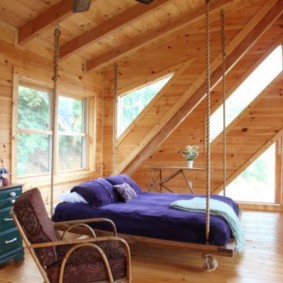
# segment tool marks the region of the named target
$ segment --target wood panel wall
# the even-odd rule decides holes
[[[185,161],[179,152],[187,144],[200,144],[201,154],[194,166],[204,167],[205,113],[205,104],[200,101],[204,98],[205,74],[205,59],[204,12],[198,9],[198,13],[193,13],[187,22],[177,27],[170,29],[164,26],[165,36],[152,32],[157,37],[151,42],[142,43],[126,56],[122,57],[118,54],[118,95],[170,73],[174,73],[172,80],[137,118],[132,126],[118,139],[113,136],[115,131],[114,117],[115,113],[114,68],[109,65],[99,73],[94,71],[86,72],[84,57],[88,57],[87,53],[81,57],[77,55],[67,56],[60,64],[59,91],[90,98],[92,102],[90,109],[90,126],[93,130],[90,139],[89,159],[94,161],[88,171],[56,177],[56,185],[55,202],[59,194],[74,185],[87,179],[119,173],[125,170],[132,171],[133,177],[142,187],[146,188],[149,182],[150,168],[154,166],[166,165],[185,166]],[[251,1],[240,0],[232,2],[225,11],[226,23],[226,39],[228,44],[229,66],[233,69],[227,76],[227,94],[228,96],[262,58],[277,43],[282,41],[282,15],[274,8],[279,1],[273,0],[265,1],[259,0]],[[16,29],[0,22],[0,166],[7,167],[10,171],[14,170],[12,159],[13,153],[12,145],[13,133],[13,92],[18,79],[22,77],[52,87],[52,50],[43,40],[50,40],[51,32],[44,33],[22,46],[16,44]],[[220,28],[219,8],[211,11],[211,51],[212,71],[216,70],[213,77],[215,84],[220,78],[221,60]],[[281,119],[278,115],[278,127],[265,139],[260,139],[255,151],[254,144],[250,142],[245,156],[237,154],[229,167],[229,176],[236,176],[239,168],[243,168],[267,143],[274,139],[274,131],[280,132]],[[17,180],[12,176],[13,181],[25,183],[25,190],[37,185],[43,193],[46,204],[50,204],[50,194],[49,177]],[[217,190],[221,189],[221,142],[217,140],[213,146],[214,172],[213,189]],[[204,172],[192,175],[196,192],[203,192]],[[212,91],[212,110],[219,104],[221,93],[221,85],[219,82]],[[177,178],[172,185],[180,192],[187,192],[182,180]],[[231,129],[231,142],[242,138],[243,132],[235,132]],[[278,100],[269,99],[267,111],[278,105]],[[272,14],[280,18],[269,29]],[[280,80],[271,89],[277,92],[281,91]],[[149,150],[145,147],[153,140],[154,142]],[[177,128],[173,123],[175,116],[178,124]],[[143,161],[136,165],[135,158]],[[230,151],[238,150],[236,144]],[[268,96],[267,92],[263,94],[263,99]],[[196,22],[203,19],[203,24]],[[247,117],[243,117],[243,122],[249,115],[247,111]],[[93,48],[104,49],[97,46]]]
[[[184,87],[186,83],[190,86],[195,82],[197,75],[202,72],[196,68],[201,65],[197,60],[204,59],[196,57],[191,61],[187,60],[187,66],[183,64],[175,67],[175,71],[176,77],[172,81],[149,105],[139,116],[134,122],[134,124],[117,142],[118,148],[117,155],[121,167],[117,166],[118,172],[123,171],[123,163],[128,158],[132,158],[131,154],[136,150],[137,154],[145,136],[156,127],[178,100],[174,95],[178,92],[184,93]],[[142,187],[147,188],[150,178],[150,168],[153,166],[185,166],[185,161],[178,152],[187,144],[199,144],[202,153],[204,153],[205,121],[205,104],[200,104],[168,138],[158,147],[143,164],[138,167],[133,177]],[[243,139],[245,134],[240,132],[235,133],[231,128],[231,145],[228,155],[230,156],[228,172],[229,180],[231,180],[235,177],[259,155],[266,146],[280,137],[277,133],[281,131],[281,116],[275,116],[280,120],[272,119],[266,121],[270,129],[274,128],[273,124],[279,126],[275,129],[271,130],[267,136],[259,138],[252,135],[249,140]],[[248,51],[227,75],[226,80],[227,95],[229,95],[274,47],[282,41],[282,31],[281,27],[282,19],[281,17]],[[216,191],[221,189],[222,181],[222,153],[221,138],[213,144],[213,171],[212,188]],[[122,65],[119,81],[120,87],[122,90],[124,85],[134,85],[134,76],[135,72],[134,68],[124,69]],[[196,192],[204,193],[205,174],[203,173],[195,173],[192,177]],[[221,95],[221,82],[213,88],[212,97],[212,111],[220,103]],[[176,192],[187,192],[187,189],[182,178],[176,178],[170,184],[175,188]],[[282,78],[279,78],[277,82],[270,87],[280,98],[281,92]],[[268,112],[277,107],[277,103],[282,104],[282,101],[277,101],[270,99],[269,107],[265,109],[265,115],[269,115]],[[196,162],[196,166],[200,167],[204,167],[204,157],[202,154]],[[182,44],[182,36],[178,36],[180,49],[186,50],[185,45],[189,44],[184,40]],[[217,32],[213,33],[214,46],[217,51],[220,47],[216,38]],[[139,63],[144,62],[145,66],[149,61],[152,66],[157,60],[152,59],[143,61],[139,58]],[[241,150],[243,146],[246,148],[244,154],[230,154],[233,152]],[[242,140],[242,147],[240,147],[234,144],[235,139]],[[246,118],[242,118],[243,123],[250,118],[249,110],[246,111]],[[235,35],[235,31],[228,34],[232,37],[228,36],[227,41],[232,40]],[[269,91],[267,91],[261,95],[261,99],[267,99]],[[200,56],[204,50],[200,47],[198,50]],[[147,79],[153,78],[157,75],[151,76],[148,74]],[[248,125],[251,126],[260,127],[260,119],[258,125]],[[159,58],[158,49],[156,51],[156,58]],[[184,72],[186,67],[188,68],[188,73]],[[192,70],[198,70],[195,74]],[[168,64],[167,73],[170,69]],[[193,45],[198,46],[195,41]],[[148,69],[154,70],[154,67]]]
[[[23,48],[14,44],[16,36],[16,31],[2,23],[0,25],[0,134],[0,167],[7,167],[12,173],[14,169],[12,159],[13,154],[11,144],[14,137],[12,131],[12,125],[13,119],[12,115],[13,93],[19,78],[24,78],[42,85],[47,86],[52,88],[53,84],[52,80],[53,74],[52,61],[53,55],[53,51],[46,48],[38,42],[38,48],[34,48],[35,52],[29,51],[28,47]],[[55,203],[58,199],[58,195],[62,192],[69,189],[74,185],[82,181],[102,174],[102,129],[103,117],[102,84],[103,78],[101,74],[93,72],[87,74],[84,69],[84,63],[80,58],[73,57],[70,61],[65,60],[59,63],[58,92],[62,92],[67,94],[89,98],[91,107],[89,109],[90,117],[92,117],[90,128],[93,128],[89,143],[89,151],[91,163],[89,170],[82,172],[66,174],[63,176],[56,176],[55,181]],[[17,179],[11,174],[11,181],[24,184],[24,190],[37,186],[41,189],[47,207],[50,203],[50,177],[26,179]],[[36,45],[35,41],[32,45]]]
[[[282,116],[275,110],[279,107],[283,107],[282,94],[282,75],[279,76],[244,112],[227,130],[227,174],[228,182],[232,181],[241,172],[253,161],[273,142],[280,139],[281,135],[282,123]],[[145,162],[142,165],[133,176],[144,188],[147,188],[150,182],[150,168],[156,166],[186,166],[186,162],[179,152],[187,144],[196,144],[200,145],[200,156],[195,162],[195,167],[206,168],[205,159],[205,137],[206,101],[203,101],[166,140],[158,147],[153,155]],[[226,76],[226,96],[228,97],[240,84],[273,49],[281,43],[282,33],[280,30],[280,20],[264,35],[234,67]],[[213,142],[211,149],[212,151],[211,158],[212,174],[211,181],[212,191],[218,192],[222,189],[223,179],[223,154],[222,135]],[[205,193],[205,180],[206,176],[204,172],[193,172],[187,176],[193,180],[194,188],[195,192],[201,193]],[[212,101],[212,112],[222,101],[222,82],[220,81],[215,87],[211,93]],[[182,177],[180,176],[171,181],[170,186],[174,188],[176,192],[187,193],[188,189]],[[169,170],[164,174],[169,174],[173,172]],[[247,131],[243,130],[246,127]]]

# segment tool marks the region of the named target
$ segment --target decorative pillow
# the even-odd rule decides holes
[[[111,183],[102,178],[97,178],[97,179],[85,182],[71,189],[71,192],[75,192],[79,194],[81,196],[91,205],[95,207],[99,207],[105,205],[116,202],[118,202],[118,197]]]
[[[135,191],[137,194],[141,192],[142,191],[138,184],[127,175],[125,174],[119,174],[121,175],[117,175],[106,177],[105,179],[113,185],[113,186],[116,185],[124,183],[128,183]]]
[[[125,202],[127,202],[131,200],[132,199],[137,197],[137,195],[134,189],[127,183],[121,183],[123,184],[114,185],[114,188],[116,188],[118,194],[121,199]]]
[[[75,192],[64,192],[66,193],[62,193],[59,197],[59,198],[62,202],[75,203],[80,202],[87,203],[87,202],[82,196]]]

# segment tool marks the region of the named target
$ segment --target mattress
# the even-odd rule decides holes
[[[98,207],[94,207],[87,203],[71,203],[63,202],[58,204],[53,215],[53,222],[103,217],[111,219],[116,225],[118,233],[141,236],[160,239],[202,244],[205,243],[205,227],[206,217],[205,213],[199,212],[191,212],[179,210],[170,207],[171,203],[177,200],[188,200],[197,196],[205,198],[205,195],[167,193],[139,192],[137,197],[128,202],[118,202],[112,203]],[[221,217],[210,215],[210,227],[209,244],[214,245],[225,245],[232,237],[230,228],[227,222]],[[224,202],[234,209],[237,216],[239,212],[238,205],[232,199],[217,195],[211,195],[211,199],[216,199]],[[95,224],[94,228],[108,230],[108,227],[103,224]]]

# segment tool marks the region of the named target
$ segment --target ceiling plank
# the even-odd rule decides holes
[[[182,122],[205,97],[206,89],[206,83],[205,80],[197,89],[190,98],[183,102],[180,108],[167,118],[167,121],[160,121],[157,126],[158,128],[150,139],[145,138],[140,142],[141,146],[136,147],[120,165],[117,169],[117,172],[123,172],[130,175],[134,173],[141,164],[153,154],[158,147]],[[262,34],[266,32],[269,28],[280,16],[283,10],[283,1],[281,0],[273,1],[275,0],[268,0],[264,8],[259,11],[243,29],[241,33],[237,35],[234,42],[238,44],[230,44],[227,48],[227,53],[226,64],[227,70],[230,70],[244,55],[259,38]],[[221,62],[217,57],[215,61],[219,61],[218,65],[211,74],[211,86],[215,85],[221,78],[222,74],[222,69]]]
[[[86,70],[90,71],[96,68],[102,67],[118,59],[126,54],[144,46],[152,41],[165,36],[192,23],[201,19],[206,14],[203,8],[195,10],[191,10],[182,17],[163,26],[153,31],[148,32],[137,38],[115,49],[105,53],[96,58],[87,61],[86,66]],[[221,0],[217,1],[212,1],[211,6],[211,14],[217,11],[221,8],[223,8],[227,5],[231,4],[231,2],[235,2],[235,0]]]
[[[18,33],[18,44],[22,45],[33,38],[41,31],[46,29],[71,15],[72,13],[72,2],[71,0],[65,1],[63,0],[56,5],[49,9],[45,12],[37,16],[37,17],[20,27]]]
[[[79,51],[83,48],[87,47],[88,45],[92,44],[97,41],[102,37],[124,27],[125,26],[132,23],[132,22],[137,20],[142,17],[151,12],[155,9],[159,7],[159,8],[171,1],[172,0],[156,0],[149,5],[135,5],[127,9],[121,13],[108,20],[104,23],[99,25],[92,29],[77,37],[62,45],[60,49],[60,58],[64,58]]]

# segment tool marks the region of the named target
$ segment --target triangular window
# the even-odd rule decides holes
[[[234,180],[226,187],[226,195],[232,198],[237,201],[249,202],[258,203],[275,203],[275,168],[276,164],[275,151],[275,144],[273,144],[246,169]]]
[[[162,78],[147,85],[124,94],[118,97],[117,106],[117,137],[119,137],[149,103],[160,91],[163,88],[173,75],[173,73]]]
[[[276,78],[283,69],[282,64],[282,46],[280,45],[272,51],[259,65],[244,81],[226,100],[226,128],[258,95]],[[211,115],[210,121],[211,127],[210,137],[210,141],[212,141],[220,134],[223,129],[223,104]]]

